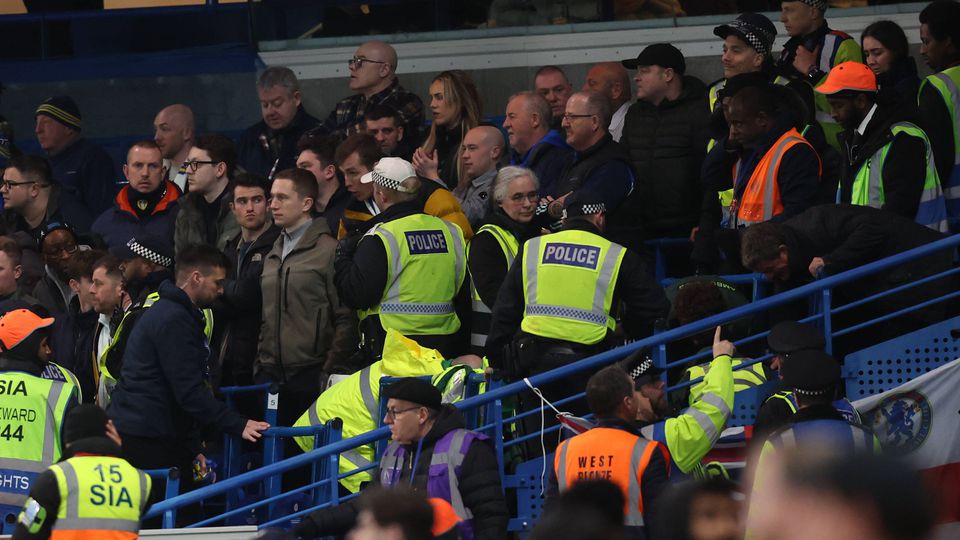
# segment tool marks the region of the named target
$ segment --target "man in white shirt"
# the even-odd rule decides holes
[[[620,62],[604,62],[593,65],[588,72],[582,90],[597,92],[605,96],[610,100],[613,113],[608,130],[615,141],[619,142],[621,137],[626,113],[631,103],[631,90],[630,75]]]

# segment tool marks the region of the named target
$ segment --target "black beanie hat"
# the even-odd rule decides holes
[[[79,440],[106,436],[106,426],[109,419],[104,410],[93,404],[88,403],[77,406],[71,409],[65,417],[63,431],[63,441],[64,447]]]

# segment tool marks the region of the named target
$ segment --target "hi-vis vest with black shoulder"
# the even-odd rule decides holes
[[[51,470],[56,476],[61,499],[56,521],[52,528],[50,540],[131,540],[138,537],[141,515],[149,499],[151,480],[147,474],[135,468],[119,457],[107,456],[78,456],[52,466]]]
[[[929,138],[921,128],[909,122],[897,122],[889,127],[892,135],[888,143],[879,149],[862,164],[854,179],[851,190],[851,204],[876,208],[881,208],[885,203],[883,170],[887,155],[897,135],[902,134],[922,139],[925,146],[925,176],[915,221],[934,230],[946,233],[949,227],[944,196],[934,162]]]
[[[378,314],[383,330],[394,329],[407,336],[426,335],[450,335],[459,330],[461,324],[453,302],[466,276],[465,243],[463,234],[457,225],[427,214],[415,214],[377,225],[365,234],[376,235],[382,240],[387,256],[387,285],[383,293],[380,304],[359,314],[361,320],[372,314]]]
[[[946,205],[946,211],[952,223],[954,232],[960,231],[960,66],[955,66],[929,76],[922,81],[920,91],[928,84],[933,86],[941,96],[952,119],[954,150],[954,158],[953,167],[949,178],[940,178]]]
[[[626,248],[593,233],[575,230],[566,230],[546,236],[537,237],[525,242],[522,273],[525,307],[520,329],[532,335],[587,345],[597,344],[615,327],[615,320],[611,314],[613,294]]]
[[[784,208],[781,200],[778,180],[782,158],[791,148],[801,144],[813,148],[794,127],[782,135],[767,151],[757,165],[750,177],[739,202],[735,201],[731,203],[737,207],[731,207],[731,216],[735,216],[736,220],[731,220],[735,227],[748,226],[767,221],[783,212]],[[739,161],[734,166],[734,178],[738,177],[737,172],[740,165]]]
[[[669,472],[670,457],[665,447],[661,444],[616,428],[597,427],[562,442],[557,449],[554,459],[554,468],[560,492],[564,492],[579,480],[603,479],[614,483],[622,490],[625,501],[624,515],[625,519],[624,525],[636,527],[644,526],[644,503],[641,488],[643,475],[655,451],[661,451]]]
[[[484,349],[491,322],[491,308],[482,301],[476,288],[472,274],[470,279],[473,317],[471,323],[471,352],[483,356]],[[494,224],[486,224],[479,228],[475,235],[488,234],[496,240],[504,256],[508,270],[512,265],[519,250],[519,243],[516,237],[510,232]],[[468,260],[469,256],[469,245],[468,247]]]
[[[72,383],[46,379],[19,371],[0,371],[0,410],[3,414],[0,424],[0,505],[21,507],[27,498],[33,481],[61,457],[61,428],[75,387]]]

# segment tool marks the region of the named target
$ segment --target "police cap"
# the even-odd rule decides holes
[[[634,380],[637,387],[656,381],[663,370],[655,366],[651,355],[645,350],[640,350],[628,356],[621,362],[621,366],[630,376]]]
[[[564,219],[569,218],[597,214],[606,211],[605,203],[601,197],[591,190],[585,189],[578,189],[566,197],[564,201]]]
[[[823,334],[812,325],[793,321],[784,321],[773,327],[767,338],[768,347],[776,354],[792,354],[801,350],[810,349],[823,350],[825,346],[825,340]]]
[[[430,382],[414,377],[410,377],[401,379],[387,387],[384,391],[386,399],[395,399],[407,401],[435,410],[440,410],[442,407],[442,398],[440,390],[433,386]]]
[[[786,387],[793,389],[798,395],[816,396],[832,391],[840,381],[841,375],[840,365],[832,356],[821,350],[810,349],[792,352],[790,361],[781,368],[783,383]]]

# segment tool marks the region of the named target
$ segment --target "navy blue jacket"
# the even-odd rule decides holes
[[[125,349],[122,372],[107,411],[121,433],[142,437],[189,440],[198,426],[215,427],[226,433],[240,435],[247,420],[215,398],[208,384],[209,375],[208,362],[210,351],[203,331],[204,323],[201,312],[184,292],[172,282],[166,280],[159,288],[160,299],[145,311],[131,333]]]
[[[112,160],[103,148],[85,139],[82,138],[56,155],[48,157],[52,170],[54,179],[62,186],[63,190],[82,202],[87,208],[90,215],[97,215],[109,208],[118,189],[116,171]]]
[[[147,233],[162,238],[168,239],[172,246],[176,222],[176,217],[179,210],[179,189],[171,181],[166,181],[166,191],[150,215],[143,219],[138,216],[132,207],[127,196],[129,186],[125,186],[117,195],[114,202],[114,206],[101,214],[92,225],[92,232],[98,235],[102,238],[108,249],[125,245],[130,239]]]
[[[309,114],[301,107],[289,126],[279,131],[272,130],[262,120],[244,130],[239,139],[237,147],[238,153],[238,165],[247,172],[271,178],[274,173],[296,166],[297,144],[301,137],[318,126],[320,122]]]

